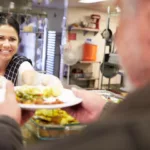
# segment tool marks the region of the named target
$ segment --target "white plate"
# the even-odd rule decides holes
[[[52,109],[63,108],[73,106],[78,104],[82,102],[82,99],[75,96],[72,91],[67,89],[63,89],[62,94],[58,97],[57,98],[63,102],[65,103],[61,104],[47,104],[43,105],[29,104],[19,104],[19,106],[23,109],[30,110],[45,109]],[[21,88],[21,86],[17,86],[17,87],[14,88],[17,89]],[[44,88],[42,87],[37,87],[42,89]]]

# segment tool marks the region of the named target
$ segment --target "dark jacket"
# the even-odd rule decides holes
[[[0,116],[0,150],[19,150],[23,149],[22,139],[21,132],[20,133],[19,125],[12,119],[6,116]]]
[[[107,114],[101,119],[98,122],[91,125],[79,136],[68,137],[64,139],[40,143],[26,148],[28,150],[150,150],[150,86],[145,88],[137,91],[127,97],[126,100],[114,108],[109,110]],[[9,124],[9,120],[7,120],[5,130],[7,131],[11,127],[10,133],[1,135],[0,139],[4,138],[5,139],[9,138],[9,136],[13,139],[8,141],[4,143],[0,140],[0,145],[5,146],[12,150],[11,146],[15,145],[15,147],[21,147],[21,141],[15,132],[19,133],[19,129],[16,124],[13,128]],[[1,118],[0,124],[5,124]],[[9,148],[7,144],[10,144]]]

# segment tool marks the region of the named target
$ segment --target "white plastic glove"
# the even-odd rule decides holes
[[[0,103],[2,103],[5,99],[6,86],[7,80],[4,76],[0,76]]]
[[[5,89],[6,88],[6,84],[7,80],[4,76],[0,76],[0,90],[1,88]]]
[[[45,86],[55,87],[58,88],[63,89],[63,86],[60,80],[58,80],[60,79],[55,76],[46,74],[42,74],[41,79],[41,84]]]

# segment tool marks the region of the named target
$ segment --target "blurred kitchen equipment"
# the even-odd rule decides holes
[[[103,62],[100,68],[101,71],[104,77],[109,78],[109,79],[112,78],[118,74],[119,70],[119,66],[118,65],[107,62],[104,63]]]
[[[64,64],[68,65],[67,81],[68,86],[69,85],[69,81],[70,79],[69,80],[70,76],[70,66],[71,66],[77,63],[79,59],[79,58],[76,52],[72,50],[72,48],[70,42],[67,43],[67,44],[63,46],[63,58]],[[62,45],[61,48],[62,50]]]
[[[101,90],[103,86],[103,77],[105,77],[109,79],[108,84],[108,90],[110,87],[110,79],[118,74],[119,70],[119,65],[114,63],[112,63],[112,59],[108,59],[110,58],[110,54],[112,49],[112,42],[113,38],[112,38],[113,36],[111,35],[113,35],[111,30],[109,29],[110,21],[111,12],[110,11],[110,5],[107,9],[108,12],[107,25],[106,29],[103,31],[102,36],[105,40],[104,55],[103,59],[103,63],[101,65],[100,69],[102,73],[101,84]],[[107,55],[106,52],[106,46],[109,46],[109,52]]]
[[[85,72],[84,74],[84,78],[92,78],[93,72]]]
[[[108,40],[112,37],[112,33],[111,29],[107,28],[109,29],[105,29],[102,33],[103,34],[101,34],[104,39]]]
[[[119,72],[120,67],[119,66],[118,54],[112,53],[108,54],[105,54],[105,61],[101,64],[100,69],[103,76],[109,79],[108,88],[110,87],[110,79],[116,76]]]
[[[93,43],[91,39],[87,39],[84,45],[83,46],[83,56],[82,60],[85,61],[96,61],[97,57],[97,46],[94,42]]]
[[[72,77],[75,79],[79,78],[83,78],[84,74],[83,76],[83,73],[72,73]]]
[[[110,54],[112,45],[113,37],[113,33],[111,29],[110,28],[110,15],[108,18],[107,28],[101,33],[103,39],[105,39],[105,45],[108,46],[109,46],[109,52]]]
[[[92,14],[91,16],[92,22],[91,22],[93,25],[93,27],[91,28],[98,29],[100,28],[99,25],[101,17],[101,16],[96,14]]]
[[[73,70],[72,68],[71,74],[74,79],[81,78],[83,78],[84,77],[83,70],[79,68],[74,68]]]
[[[112,64],[119,65],[119,59],[118,56],[119,58],[118,54],[114,53],[110,53],[109,56],[108,62]]]
[[[88,27],[88,23],[86,21],[82,21],[81,20],[80,25],[82,28],[87,28]]]

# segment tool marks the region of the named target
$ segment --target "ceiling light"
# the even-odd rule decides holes
[[[9,7],[10,9],[14,9],[15,7],[15,3],[14,2],[10,2]]]
[[[0,12],[4,11],[3,10],[3,7],[1,5],[0,7]]]
[[[40,4],[44,1],[42,0],[37,0],[37,3]]]
[[[98,2],[109,1],[107,0],[79,0],[79,3],[94,3]]]
[[[110,14],[110,6],[108,6],[107,11],[108,14]]]
[[[27,7],[31,9],[32,7],[32,1],[30,1],[27,3]]]
[[[47,15],[47,12],[46,11],[42,11],[43,16],[44,15]]]

